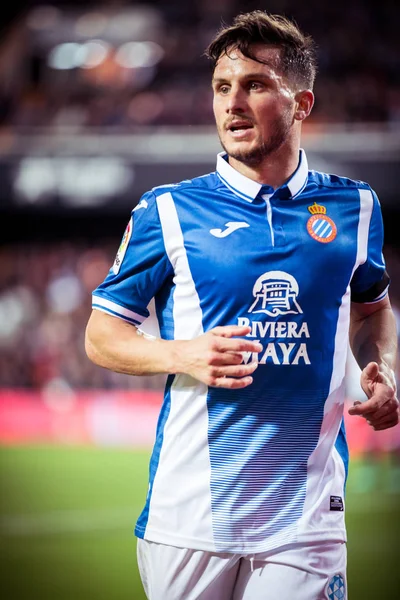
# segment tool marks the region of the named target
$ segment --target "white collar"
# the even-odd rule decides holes
[[[260,191],[264,186],[247,177],[240,173],[230,165],[226,158],[228,153],[222,152],[217,155],[217,165],[216,169],[217,173],[225,185],[234,193],[247,201],[251,202],[256,198]],[[288,181],[275,191],[277,197],[281,196],[288,199],[296,197],[304,188],[307,183],[308,177],[308,164],[306,155],[304,150],[300,149],[299,163],[296,170]]]

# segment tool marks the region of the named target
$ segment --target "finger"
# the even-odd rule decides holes
[[[367,406],[361,405],[362,406],[353,407],[349,409],[349,414],[363,416],[369,418],[379,413],[384,416],[393,410],[395,410],[397,406],[397,400],[389,399],[384,402],[379,402]]]
[[[214,383],[211,387],[214,387],[230,389],[240,389],[244,388],[248,386],[253,382],[253,378],[250,376],[242,378],[237,378],[221,377],[216,379]]]
[[[214,349],[215,349],[221,352],[231,352],[235,353],[244,352],[253,352],[258,353],[262,351],[263,347],[260,342],[243,338],[233,338],[235,339],[219,337],[218,338],[214,338],[213,343]]]
[[[228,326],[218,326],[210,330],[210,334],[211,333],[218,336],[225,337],[229,338],[235,336],[244,336],[251,332],[251,328],[248,326],[244,326],[230,325]]]
[[[376,395],[372,397],[364,402],[355,404],[349,408],[348,413],[351,415],[357,415],[364,416],[370,413],[372,413],[378,410],[382,407],[388,402],[395,400],[393,393],[388,391],[387,395],[382,394],[378,396]]]
[[[216,352],[211,363],[213,365],[240,365],[243,361],[243,357],[242,353],[238,353],[232,352],[226,351],[228,352]]]
[[[367,409],[364,408],[362,404],[361,405],[353,406],[348,409],[348,414],[352,416],[366,416],[367,413],[371,411],[367,408]]]
[[[393,414],[377,422],[370,422],[370,424],[373,428],[374,430],[378,431],[390,428],[396,426],[400,422],[400,418],[398,412],[397,414]]]
[[[383,405],[375,410],[367,411],[364,415],[367,419],[375,422],[390,415],[396,414],[398,409],[398,402],[395,398],[388,401]]]
[[[253,362],[248,364],[232,365],[218,367],[214,367],[211,371],[211,375],[213,378],[230,377],[242,378],[252,374],[258,366],[258,362]]]

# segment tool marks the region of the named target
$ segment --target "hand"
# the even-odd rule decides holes
[[[376,362],[370,362],[363,370],[361,374],[361,387],[368,397],[368,401],[362,402],[356,401],[352,407],[348,411],[350,415],[356,415],[363,416],[375,430],[383,430],[394,426],[398,424],[400,419],[399,410],[399,402],[396,396],[396,386],[393,371],[389,369],[380,368]]]
[[[259,365],[257,361],[250,361],[244,365],[242,352],[258,353],[262,351],[262,345],[258,342],[243,338],[238,338],[233,336],[246,336],[250,331],[250,327],[232,325],[217,327],[194,339],[180,342],[179,363],[182,367],[179,371],[189,375],[209,386],[232,389],[245,388],[253,382],[251,375]]]

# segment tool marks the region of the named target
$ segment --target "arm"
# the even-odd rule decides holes
[[[171,341],[149,338],[142,334],[132,325],[122,320],[94,309],[89,320],[86,332],[86,351],[89,358],[96,364],[114,371],[135,375],[149,375],[159,373],[184,373],[208,385],[233,389],[246,387],[252,383],[251,375],[257,366],[257,362],[243,364],[242,352],[259,352],[263,349],[260,343],[243,338],[237,338],[232,336],[245,336],[250,332],[250,327],[228,326],[215,328],[193,340],[175,340]]]
[[[369,399],[363,403],[357,402],[349,410],[349,415],[359,415],[364,416],[372,427],[377,430],[385,429],[396,425],[399,421],[399,403],[396,396],[396,387],[394,371],[396,363],[397,337],[395,320],[388,297],[378,302],[370,304],[352,303],[350,329],[350,344],[354,355],[362,371],[361,376],[361,387]]]

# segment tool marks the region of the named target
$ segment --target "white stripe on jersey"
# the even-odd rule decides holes
[[[175,289],[173,293],[174,305],[173,311],[174,317],[174,339],[193,339],[203,333],[202,316],[199,299],[189,266],[181,228],[172,193],[168,192],[157,197],[157,204],[166,252],[174,270],[174,279]]]
[[[360,197],[360,212],[357,243],[357,260],[353,270],[353,275],[355,270],[359,265],[364,264],[367,259],[368,253],[368,242],[369,230],[373,207],[373,196],[371,191],[367,189],[360,189],[358,190]]]
[[[158,466],[153,485],[145,536],[148,540],[164,542],[169,533],[175,544],[179,543],[179,531],[185,531],[185,538],[180,541],[184,545],[195,542],[200,548],[202,540],[206,540],[207,548],[213,537],[210,486],[210,474],[211,470],[208,443],[208,435],[207,386],[186,375],[180,374],[175,377],[170,392],[170,410],[164,429],[164,437]],[[166,193],[156,198],[166,251],[174,270],[173,314],[175,339],[193,339],[203,333],[202,316],[199,299],[189,266],[181,228],[175,205],[171,193]]]
[[[360,197],[360,214],[358,232],[357,246],[358,250],[356,263],[353,269],[352,276],[359,265],[364,264],[368,256],[368,244],[369,230],[373,209],[373,195],[370,189],[360,189],[358,190]],[[380,301],[388,294],[389,286],[387,286],[383,292],[375,299],[370,302],[366,302],[363,304],[372,304]]]
[[[97,295],[93,295],[93,307],[97,309],[112,315],[121,317],[123,320],[124,316],[129,322],[133,322],[137,325],[142,323],[146,319],[142,315],[123,307],[109,300],[103,298]]]

